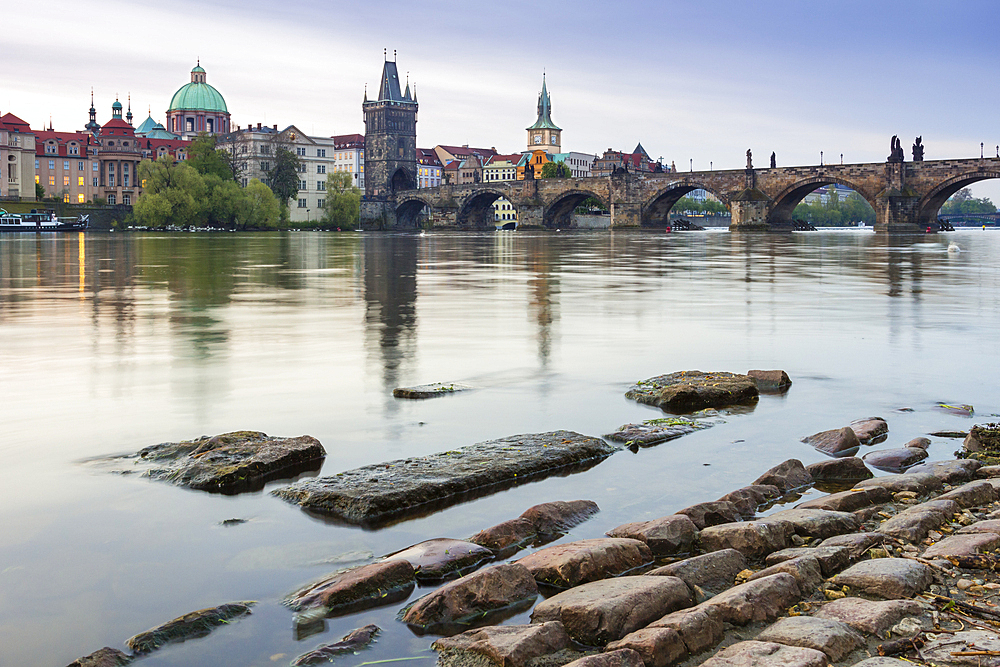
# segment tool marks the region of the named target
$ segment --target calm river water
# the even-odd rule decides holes
[[[793,456],[807,464],[823,458],[798,439],[873,414],[890,421],[888,448],[935,429],[963,429],[1000,411],[1000,233],[979,230],[899,241],[848,230],[785,235],[741,236],[724,233],[510,233],[401,235],[348,233],[2,235],[0,246],[0,665],[60,665],[192,610],[237,600],[258,600],[253,615],[201,639],[163,648],[141,662],[150,665],[278,665],[371,621],[384,629],[373,649],[338,660],[343,667],[402,658],[415,667],[433,665],[429,636],[417,636],[394,618],[401,604],[328,620],[325,633],[297,640],[282,596],[311,579],[433,537],[466,537],[542,501],[592,498],[603,510],[564,539],[593,538],[626,521],[652,519],[749,483],[770,466]],[[317,437],[328,451],[322,475],[385,460],[427,454],[506,435],[562,429],[595,435],[662,414],[622,396],[632,381],[678,370],[746,370],[784,368],[795,382],[785,396],[764,396],[752,412],[728,415],[724,424],[634,454],[626,450],[583,473],[548,478],[374,532],[319,521],[264,492],[222,497],[105,471],[90,460],[163,442],[240,429]],[[469,382],[477,391],[418,402],[393,399],[393,387],[435,381]],[[972,403],[978,415],[971,420],[933,410],[936,401]],[[958,441],[934,438],[931,458],[949,458]]]

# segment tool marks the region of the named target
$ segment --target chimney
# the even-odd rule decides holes
[[[278,126],[279,125],[275,124],[274,123],[273,128],[276,132],[278,128]]]
[[[260,130],[262,129],[262,125],[259,121],[257,124],[257,129]]]

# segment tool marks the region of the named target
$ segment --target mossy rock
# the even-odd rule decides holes
[[[659,407],[666,411],[678,413],[691,412],[707,408],[718,408],[736,405],[746,405],[753,404],[759,399],[759,391],[755,380],[750,376],[724,372],[683,371],[655,377],[635,383],[626,393],[626,397],[642,403]]]

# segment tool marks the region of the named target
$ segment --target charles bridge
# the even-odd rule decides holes
[[[632,228],[666,226],[671,207],[685,194],[700,188],[717,197],[732,213],[731,231],[763,231],[791,229],[793,208],[809,193],[824,185],[837,184],[850,188],[864,198],[876,211],[876,232],[922,232],[935,225],[939,208],[953,193],[978,181],[1000,177],[1000,158],[959,159],[905,162],[900,158],[888,162],[813,166],[757,168],[749,167],[738,170],[644,173],[619,172],[609,177],[544,179],[452,185],[423,189],[397,189],[378,201],[362,202],[362,222],[366,227],[392,229],[412,228],[420,224],[463,229],[493,229],[494,223],[492,203],[502,196],[517,212],[520,225],[553,228],[571,228],[574,210],[592,196],[609,210],[611,228]]]

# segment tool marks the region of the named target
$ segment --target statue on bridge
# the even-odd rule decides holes
[[[912,154],[914,162],[922,162],[924,157],[924,147],[922,144],[922,136],[917,136],[915,142],[912,147]]]
[[[893,135],[891,139],[891,152],[887,159],[887,162],[892,163],[900,163],[904,162],[905,156],[897,135]]]
[[[772,152],[771,156],[770,157],[770,168],[776,168],[776,157],[775,152]]]
[[[752,153],[751,149],[747,149],[746,154],[747,159],[747,163],[746,167],[749,171],[753,169],[752,158]]]

